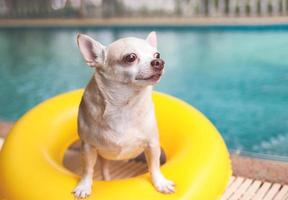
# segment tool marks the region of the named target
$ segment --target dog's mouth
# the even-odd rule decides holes
[[[158,74],[154,74],[148,77],[136,77],[136,80],[153,81],[158,81],[162,75],[162,73],[156,73]]]

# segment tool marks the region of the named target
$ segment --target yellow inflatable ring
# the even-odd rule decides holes
[[[161,168],[166,177],[176,182],[176,193],[169,195],[158,193],[152,186],[148,173],[136,177],[119,180],[107,181],[95,181],[93,187],[93,193],[88,200],[114,200],[118,199],[125,200],[156,200],[167,199],[212,200],[219,199],[225,188],[231,173],[231,169],[228,151],[223,140],[214,126],[198,111],[189,105],[171,96],[155,92],[153,96],[156,108],[156,113],[160,131],[160,142],[166,153],[167,161]],[[73,200],[74,198],[71,192],[80,178],[68,170],[62,165],[63,155],[68,146],[77,139],[76,124],[77,112],[83,90],[77,90],[57,96],[46,101],[37,106],[24,115],[16,124],[10,133],[3,146],[0,156],[0,199],[11,200]]]

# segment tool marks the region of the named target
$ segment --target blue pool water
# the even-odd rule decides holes
[[[166,73],[161,82],[156,89],[176,96],[190,103],[208,116],[220,131],[231,150],[281,156],[288,156],[288,34],[288,30],[256,30],[202,29],[193,28],[177,29],[167,29],[157,28],[159,40],[159,49],[166,62]],[[96,38],[104,44],[108,44],[118,38],[128,36],[145,37],[150,30],[141,28],[101,28],[95,29],[88,28],[84,29],[0,29],[0,118],[7,120],[15,120],[30,108],[45,99],[62,92],[85,86],[91,75],[92,71],[86,66],[81,57],[75,41],[77,32],[84,32]]]

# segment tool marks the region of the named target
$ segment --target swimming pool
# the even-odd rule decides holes
[[[166,60],[166,74],[156,89],[176,96],[190,103],[208,116],[220,131],[231,150],[279,156],[288,156],[288,29],[276,30],[272,28],[267,30],[222,29],[172,28],[163,29],[158,27],[159,44],[161,55]],[[76,32],[84,32],[107,44],[120,37],[131,36],[145,37],[151,28],[111,28],[51,29],[47,28],[41,29],[0,29],[0,118],[7,120],[15,120],[31,107],[45,99],[62,92],[85,86],[91,75],[92,71],[84,62],[81,57],[76,44]]]

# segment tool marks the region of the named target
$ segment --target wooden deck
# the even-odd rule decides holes
[[[264,182],[257,180],[250,179],[248,178],[231,176],[229,184],[226,190],[221,199],[222,200],[287,200],[288,198],[288,185],[283,185],[276,183]]]

